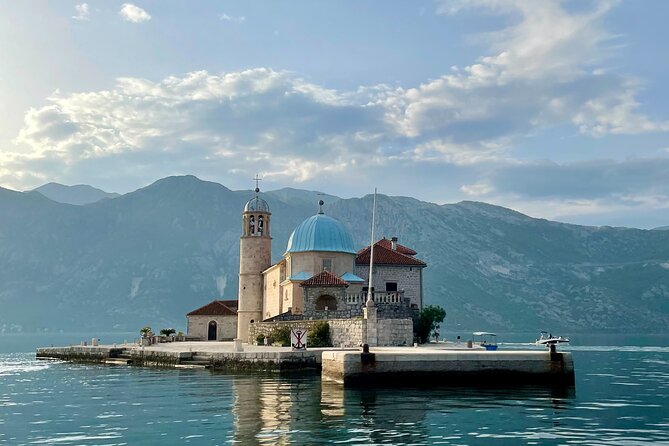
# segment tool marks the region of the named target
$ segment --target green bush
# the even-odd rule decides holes
[[[265,337],[263,334],[258,334],[256,338],[256,341],[258,345],[264,345],[264,341]]]
[[[284,326],[276,329],[270,334],[269,338],[269,342],[272,344],[276,343],[281,345],[285,347],[290,345],[290,341],[291,331],[288,326]]]
[[[308,347],[328,347],[332,346],[330,336],[330,327],[328,322],[323,321],[315,323],[309,331],[307,337],[308,343]]]
[[[439,323],[443,322],[446,315],[446,313],[444,309],[438,306],[429,305],[423,308],[417,317],[414,318],[414,335],[419,343],[427,343],[431,332],[433,332]]]

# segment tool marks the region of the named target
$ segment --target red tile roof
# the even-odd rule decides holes
[[[401,252],[399,253],[406,254],[412,256],[414,256],[418,253],[412,249],[402,245],[396,242],[396,251]],[[392,241],[384,238],[375,243],[375,247],[378,246],[382,246],[388,249],[392,249]]]
[[[407,254],[402,253],[398,250],[393,250],[377,242],[374,249],[374,265],[401,265],[425,267],[426,263]],[[370,261],[370,247],[367,247],[359,252],[356,258],[356,264],[361,265],[369,265]]]
[[[188,313],[187,316],[224,316],[231,315],[229,316],[237,315],[238,301],[236,300],[215,300],[206,305]]]
[[[328,271],[324,271],[302,282],[300,286],[344,286],[348,285],[348,283],[336,275]]]

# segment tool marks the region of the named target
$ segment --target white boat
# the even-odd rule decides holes
[[[493,351],[498,349],[496,338],[496,334],[488,332],[474,332],[472,336],[476,337],[475,342],[487,350]]]
[[[561,336],[554,336],[545,331],[542,331],[540,337],[535,342],[536,345],[543,345],[547,346],[570,342],[569,339]]]

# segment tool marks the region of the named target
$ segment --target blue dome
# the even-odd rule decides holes
[[[339,252],[355,254],[352,238],[342,223],[337,220],[322,213],[319,213],[305,220],[294,230],[289,239],[286,252],[301,252],[316,251]]]

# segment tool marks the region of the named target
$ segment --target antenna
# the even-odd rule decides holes
[[[368,307],[373,307],[374,305],[373,295],[372,278],[373,263],[374,247],[374,234],[375,220],[376,200],[376,196],[377,190],[375,187],[374,191],[373,202],[372,214],[371,233],[370,258],[369,270],[368,289],[368,296],[367,300],[365,304]]]

